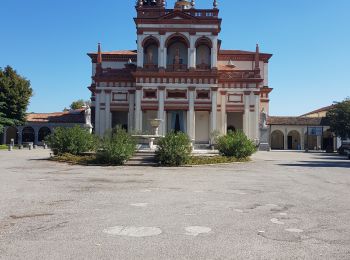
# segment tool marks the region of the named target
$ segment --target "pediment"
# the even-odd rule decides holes
[[[174,10],[176,11],[174,11],[163,16],[158,19],[163,20],[197,20],[199,19],[191,15],[184,13],[185,12]]]

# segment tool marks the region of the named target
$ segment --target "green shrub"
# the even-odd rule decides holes
[[[96,154],[97,160],[100,163],[118,165],[123,165],[127,161],[134,155],[136,148],[136,143],[133,137],[129,134],[122,128],[118,127],[111,132],[106,134],[101,141],[99,149]]]
[[[229,157],[234,157],[238,159],[241,159],[246,158],[250,156],[255,152],[256,152],[256,147],[253,141],[249,140],[245,134],[241,131],[236,131],[234,132],[230,131],[227,135],[223,136],[220,136],[217,141],[217,147],[221,155]]]
[[[158,141],[158,147],[156,151],[156,158],[161,165],[172,166],[178,166],[186,164],[189,162],[190,157],[192,149],[191,144],[189,137],[185,134],[180,132],[178,133],[171,132],[169,133]]]
[[[55,155],[59,155],[67,153],[71,154],[76,155],[94,150],[96,146],[96,137],[90,133],[88,130],[83,128],[79,126],[76,126],[71,128],[67,128],[61,127],[55,128],[54,132],[46,138],[46,142],[51,149]]]

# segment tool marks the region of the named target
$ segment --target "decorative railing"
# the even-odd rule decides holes
[[[169,64],[171,65],[167,65],[167,71],[186,71],[188,67],[187,64]]]

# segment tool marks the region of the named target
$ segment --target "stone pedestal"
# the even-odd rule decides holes
[[[269,128],[267,127],[263,127],[265,128],[260,128],[260,138],[259,151],[270,151],[269,136]]]

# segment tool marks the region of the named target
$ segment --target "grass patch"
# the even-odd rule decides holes
[[[55,156],[54,156],[50,158],[51,161],[62,162],[78,165],[87,165],[96,164],[98,163],[95,155],[74,155],[67,153],[64,154]]]
[[[6,145],[0,145],[0,150],[7,150],[8,148],[8,146]]]
[[[228,157],[217,155],[219,156],[191,156],[188,164],[186,165],[198,165],[217,164],[227,163],[242,162],[246,162],[251,160],[248,158],[238,159],[234,157]]]

